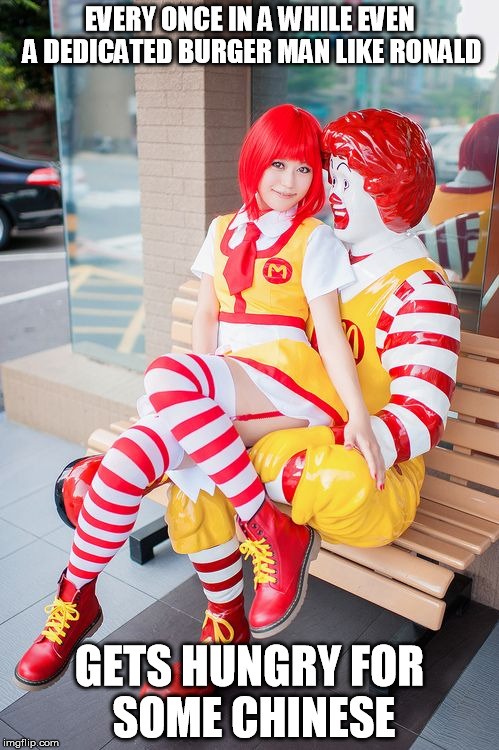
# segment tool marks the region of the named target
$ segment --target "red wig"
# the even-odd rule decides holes
[[[460,147],[459,156],[459,169],[465,168],[469,170],[480,170],[492,185],[493,180],[499,135],[499,114],[492,114],[477,120],[464,137]]]
[[[351,112],[326,126],[323,132],[323,141],[326,153],[347,158],[349,167],[364,176],[364,189],[375,199],[381,218],[387,227],[396,232],[402,232],[417,225],[428,209],[435,189],[435,173],[431,147],[421,127],[410,119],[398,113],[388,110],[367,109],[357,112]]]
[[[246,136],[242,146],[239,162],[239,184],[242,197],[250,218],[257,218],[260,212],[256,200],[258,186],[265,170],[277,159],[295,160],[308,164],[313,170],[313,178],[308,193],[297,207],[297,218],[301,220],[313,215],[322,209],[325,199],[322,175],[321,128],[317,120],[308,112],[289,104],[284,104],[273,108],[264,113],[252,126]]]

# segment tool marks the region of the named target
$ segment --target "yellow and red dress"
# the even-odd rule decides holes
[[[336,238],[330,228],[312,217],[297,223],[289,212],[282,214],[270,211],[255,222],[263,234],[258,241],[252,286],[239,293],[231,294],[224,273],[228,257],[239,241],[237,235],[249,220],[246,213],[242,211],[235,214],[219,217],[212,226],[211,237],[212,266],[197,260],[192,268],[196,273],[212,269],[216,294],[220,305],[218,345],[240,363],[252,380],[283,415],[308,420],[309,425],[327,425],[345,421],[346,413],[327,374],[319,355],[312,347],[306,333],[306,325],[310,316],[309,303],[313,298],[345,286],[354,281],[346,250]]]

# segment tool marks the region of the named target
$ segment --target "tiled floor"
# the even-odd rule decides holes
[[[52,482],[63,465],[81,452],[79,447],[7,422],[0,415],[0,466],[2,473],[0,508],[0,589],[3,604],[0,613],[0,727],[0,739],[58,738],[61,748],[76,750],[116,750],[125,744],[138,750],[150,750],[153,742],[142,738],[122,742],[112,735],[111,699],[123,689],[80,689],[70,669],[58,683],[47,690],[25,694],[11,684],[11,673],[21,651],[36,635],[43,620],[42,606],[49,600],[59,573],[65,564],[71,533],[59,520],[52,502]],[[106,619],[96,638],[119,643],[165,641],[178,650],[181,642],[197,641],[204,605],[203,596],[186,559],[175,555],[167,542],[159,547],[155,559],[142,568],[129,560],[127,547],[118,554],[99,581],[99,595]],[[454,735],[452,722],[461,734],[457,720],[460,705],[477,704],[477,697],[462,676],[456,703],[452,692],[430,724],[426,724],[494,627],[498,613],[474,603],[462,617],[450,620],[425,648],[425,687],[401,689],[396,693],[395,710],[397,737],[393,740],[367,739],[367,746],[376,750],[388,742],[393,750],[401,750],[413,746],[426,750],[464,748],[488,750],[488,745],[448,744]],[[387,643],[403,619],[316,579],[311,579],[305,608],[295,622],[282,634],[281,643],[341,643],[345,655],[353,643]],[[228,724],[229,704],[241,690],[233,687],[223,695],[224,740],[182,740],[184,748],[205,746],[231,748],[245,744],[246,748],[294,746],[306,742],[307,750],[325,746],[320,740],[235,739]],[[499,660],[499,643],[494,635],[469,667],[472,687],[480,686],[480,674],[484,675],[489,701],[493,706],[493,659]],[[353,692],[348,685],[347,657],[340,661],[336,688],[276,690],[274,694],[347,695]],[[139,522],[143,524],[162,514],[159,506],[145,500]],[[479,715],[482,737],[495,737],[493,725],[487,725],[487,711]],[[335,748],[361,748],[362,740],[334,740]],[[159,740],[157,747],[168,745],[176,740]],[[248,601],[251,597],[251,581],[247,581]],[[257,694],[262,691],[244,689],[244,693]]]
[[[43,606],[50,602],[60,573],[66,564],[72,532],[59,518],[53,500],[54,480],[66,463],[83,453],[81,446],[8,422],[2,412],[0,418],[0,597],[2,604],[0,615],[0,710],[25,694],[11,683],[12,671],[23,649],[37,635],[44,620]],[[157,548],[158,556],[143,568],[130,560],[127,545],[121,550],[102,576],[99,585],[99,597],[105,610],[105,622],[98,634],[102,639],[169,592],[193,573],[187,558],[174,554],[168,541]],[[141,506],[138,523],[144,525],[162,515],[160,505],[146,499]]]

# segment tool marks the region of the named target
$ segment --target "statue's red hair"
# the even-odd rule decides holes
[[[257,189],[264,172],[275,159],[288,159],[307,163],[313,170],[313,179],[308,193],[298,206],[297,218],[302,219],[315,214],[322,208],[325,198],[322,176],[321,128],[317,120],[308,112],[289,104],[283,104],[268,110],[252,125],[243,142],[239,163],[239,184],[242,197],[250,218],[256,218],[259,214],[256,198]]]
[[[491,184],[493,183],[497,149],[499,138],[499,114],[492,114],[477,120],[464,137],[461,144],[459,152],[459,169],[465,168],[469,170],[478,170],[482,172]]]
[[[391,110],[366,109],[361,111],[348,113],[326,126],[323,132],[323,143],[326,153],[347,158],[349,167],[364,176],[364,188],[375,200],[381,217],[386,226],[395,232],[401,232],[417,225],[428,210],[435,188],[435,172],[431,147],[422,128],[409,118]]]

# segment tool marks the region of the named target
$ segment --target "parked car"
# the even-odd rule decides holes
[[[20,230],[42,228],[61,224],[63,220],[60,177],[57,167],[48,161],[26,159],[0,150],[0,250],[8,245],[11,232],[14,227]]]

